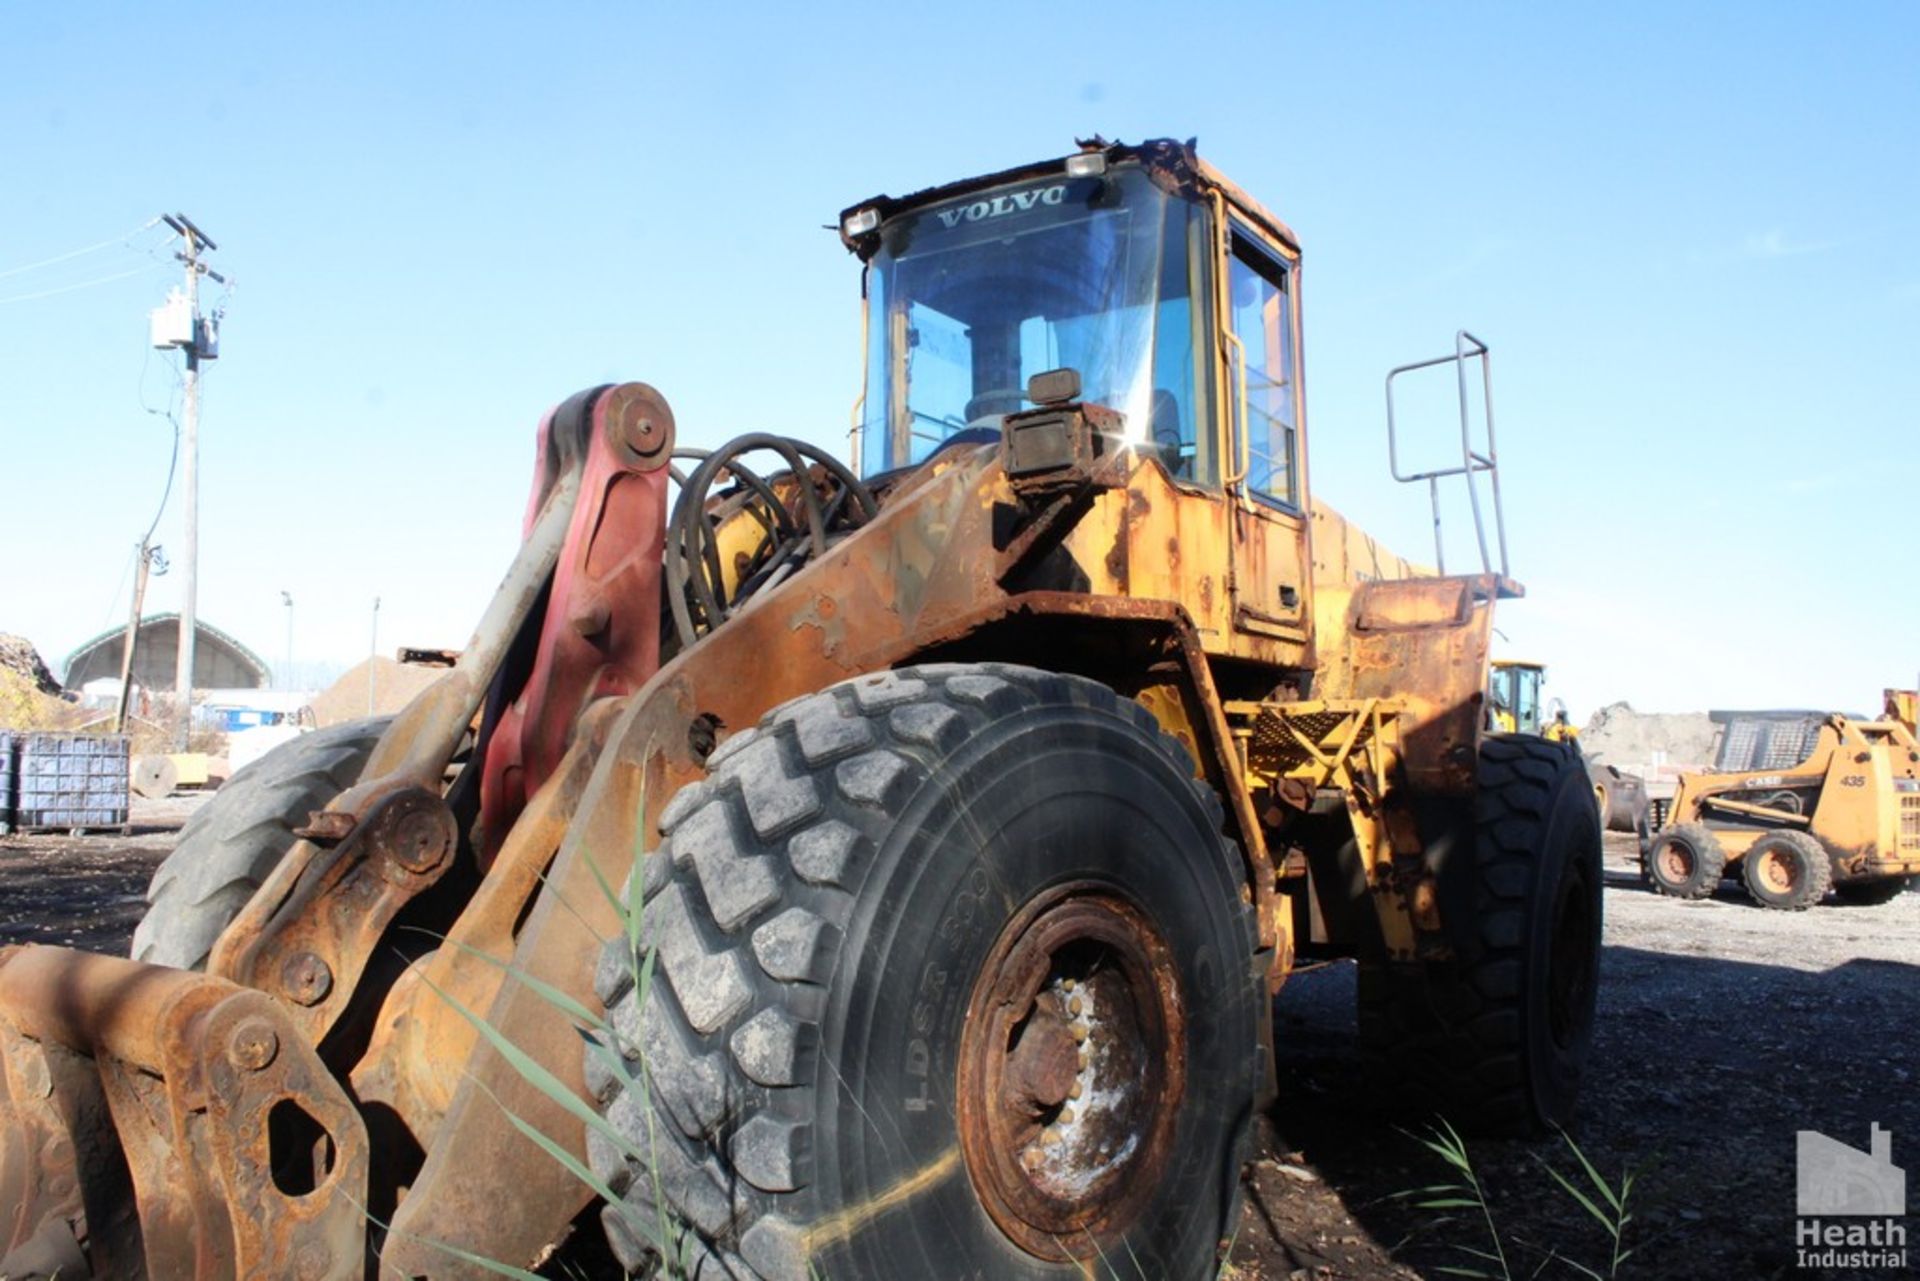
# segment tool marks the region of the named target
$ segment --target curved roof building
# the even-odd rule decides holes
[[[197,621],[195,631],[193,686],[198,689],[266,688],[269,683],[269,669],[263,660],[233,637],[205,623]],[[135,648],[133,683],[151,691],[174,687],[178,657],[179,614],[173,612],[144,616],[139,625]],[[80,645],[66,658],[63,683],[73,690],[99,678],[119,679],[125,629],[118,626]]]

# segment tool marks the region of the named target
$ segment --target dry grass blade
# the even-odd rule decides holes
[[[1433,1210],[1478,1210],[1492,1247],[1490,1251],[1462,1245],[1453,1247],[1468,1255],[1498,1265],[1498,1273],[1457,1265],[1437,1267],[1436,1271],[1449,1275],[1511,1281],[1512,1272],[1491,1208],[1462,1138],[1444,1117],[1438,1119],[1427,1135],[1404,1133],[1463,1175],[1464,1183],[1433,1185],[1403,1194],[1426,1198],[1414,1204],[1419,1208]]]
[[[619,1196],[575,1156],[538,1128],[512,1111],[477,1078],[472,1079],[495,1103],[513,1126],[603,1199],[610,1203],[620,1201]],[[649,1239],[649,1244],[665,1255],[662,1242]]]
[[[460,1248],[434,1238],[408,1233],[396,1233],[388,1223],[374,1216],[365,1206],[355,1202],[356,1207],[367,1220],[389,1236],[397,1236],[426,1245],[455,1259],[472,1264],[496,1275],[513,1278],[517,1281],[547,1281],[535,1273]],[[383,1267],[380,1275],[386,1275]]]
[[[501,970],[545,1001],[585,1026],[604,1031],[609,1029],[605,1020],[582,1003],[556,987],[533,976],[520,967],[447,936],[424,930],[419,932],[435,937],[444,945],[452,945],[469,956]]]
[[[1603,1227],[1611,1231],[1614,1225],[1610,1216],[1560,1172],[1544,1162],[1541,1162],[1542,1169],[1578,1204]]]
[[[1601,1175],[1578,1146],[1564,1130],[1559,1130],[1560,1137],[1581,1166],[1592,1185],[1606,1201],[1617,1216],[1623,1211],[1626,1194],[1630,1187],[1632,1177],[1630,1172],[1624,1175],[1622,1189],[1617,1193]]]
[[[607,1138],[633,1160],[644,1161],[648,1158],[616,1128],[548,1069],[517,1046],[501,1032],[454,997],[423,977],[424,982],[473,1026],[521,1077],[596,1132]]]
[[[1612,1243],[1608,1269],[1604,1273],[1571,1260],[1564,1260],[1584,1274],[1598,1281],[1607,1281],[1618,1276],[1621,1268],[1634,1249],[1624,1246],[1625,1230],[1634,1217],[1629,1207],[1636,1175],[1632,1170],[1625,1170],[1617,1189],[1605,1179],[1576,1143],[1562,1129],[1560,1137],[1577,1162],[1598,1199],[1586,1194],[1567,1177],[1542,1159],[1540,1163],[1553,1180],[1607,1232]]]

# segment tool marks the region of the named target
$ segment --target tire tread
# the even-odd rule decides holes
[[[661,1123],[652,1126],[653,1162],[671,1212],[694,1229],[695,1276],[727,1276],[743,1281],[808,1281],[804,1228],[822,1211],[812,1200],[812,1057],[819,1042],[822,995],[890,815],[952,748],[999,717],[1050,702],[1117,714],[1152,736],[1190,774],[1190,760],[1144,707],[1092,682],[1004,664],[937,664],[862,676],[789,703],[728,740],[709,759],[709,777],[682,790],[662,814],[663,842],[633,874],[664,879],[644,907],[641,936],[659,949],[651,991],[664,1043],[719,1064],[718,1077],[627,1055],[628,1073],[648,1071]],[[645,1236],[658,1233],[652,1169],[602,1138],[589,1142],[589,1165],[623,1200],[603,1210],[611,1247],[629,1270],[649,1266]],[[596,987],[616,1027],[640,1024],[633,1012],[639,998],[625,939],[615,939],[596,968]],[[589,1080],[607,1088],[604,1110],[635,1148],[646,1151],[646,1117],[610,1071],[589,1067]],[[754,797],[803,795],[814,801],[792,822],[751,822]],[[737,977],[737,989],[722,1003],[704,995],[722,969]],[[680,1122],[682,1113],[721,1118],[700,1137]],[[1191,785],[1219,826],[1220,801],[1195,779]],[[710,1144],[728,1153],[730,1170],[708,1154]],[[761,890],[743,897],[738,886],[749,881]]]
[[[186,821],[172,850],[156,869],[147,893],[148,909],[135,930],[131,951],[135,960],[185,969],[203,969],[216,940],[297,840],[292,830],[358,780],[390,717],[350,722],[305,734],[270,751],[235,774]]]
[[[1422,1115],[1440,1114],[1463,1130],[1497,1134],[1528,1134],[1540,1125],[1524,1066],[1523,971],[1532,865],[1546,832],[1557,789],[1573,771],[1590,798],[1584,767],[1575,749],[1534,736],[1503,733],[1483,740],[1475,811],[1475,911],[1472,926],[1450,961],[1405,964],[1362,960],[1358,990],[1361,1051],[1368,1068],[1395,1109]]]

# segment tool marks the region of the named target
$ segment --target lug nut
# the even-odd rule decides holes
[[[1067,1007],[1070,1015],[1077,1016],[1081,1014],[1084,1008],[1084,1003],[1081,997],[1077,996],[1072,996],[1069,1001]]]
[[[1041,1143],[1046,1146],[1052,1146],[1060,1143],[1061,1135],[1058,1127],[1049,1127],[1042,1132]]]
[[[1070,1107],[1066,1107],[1062,1109],[1057,1121],[1061,1125],[1069,1125],[1073,1122],[1075,1115],[1074,1110]]]

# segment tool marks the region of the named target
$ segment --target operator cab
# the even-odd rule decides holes
[[[1488,728],[1498,732],[1542,735],[1547,719],[1543,712],[1542,691],[1545,680],[1544,665],[1520,660],[1495,660],[1490,664],[1488,700]]]
[[[996,437],[1007,414],[1036,408],[1026,392],[1034,374],[1068,367],[1079,373],[1082,401],[1118,412],[1123,443],[1160,462],[1177,481],[1210,488],[1239,484],[1271,506],[1297,512],[1302,502],[1298,429],[1303,409],[1297,372],[1296,248],[1290,234],[1208,169],[1185,145],[1163,141],[1133,147],[1092,144],[1078,155],[906,197],[866,201],[843,214],[842,239],[866,261],[867,369],[855,426],[859,467],[867,477],[918,464],[949,442]],[[1248,438],[1230,445],[1213,409],[1224,387]]]

